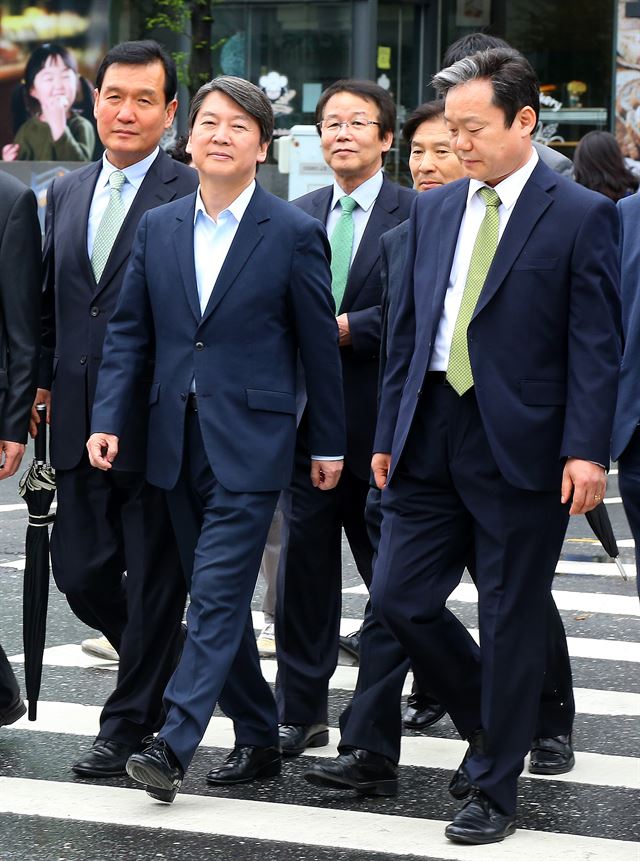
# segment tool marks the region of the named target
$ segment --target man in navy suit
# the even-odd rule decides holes
[[[280,565],[276,621],[278,672],[276,691],[281,725],[280,739],[284,755],[297,756],[307,747],[328,744],[327,714],[328,684],[337,664],[340,627],[342,576],[342,532],[343,528],[359,572],[367,587],[371,581],[373,551],[367,533],[364,517],[375,423],[380,342],[380,235],[407,219],[415,192],[396,185],[383,175],[383,161],[393,142],[396,113],[390,93],[369,81],[339,80],[323,92],[315,111],[323,155],[334,174],[334,185],[312,192],[294,203],[325,225],[332,244],[332,287],[337,306],[343,388],[334,390],[334,398],[345,401],[347,438],[344,473],[336,490],[329,494],[317,494],[306,481],[311,453],[307,411],[302,416],[297,439],[294,477],[288,497],[286,564]],[[351,232],[348,249],[335,247],[345,217]]]
[[[372,463],[376,484],[382,489],[382,534],[371,596],[374,612],[387,623],[449,713],[469,749],[449,788],[466,803],[445,832],[450,839],[466,843],[494,843],[515,831],[516,782],[533,735],[544,672],[546,623],[550,589],[569,516],[594,508],[604,495],[619,353],[618,312],[617,215],[610,202],[558,176],[539,160],[529,139],[539,112],[538,83],[529,63],[515,51],[495,48],[462,60],[435,76],[434,86],[445,99],[445,115],[451,138],[470,178],[419,196],[410,222],[407,269],[391,334]],[[480,657],[470,633],[444,605],[470,559],[474,565],[479,595]]]
[[[97,162],[54,181],[48,192],[44,256],[45,270],[42,347],[37,401],[50,405],[51,461],[56,470],[58,505],[51,546],[53,576],[77,618],[102,632],[120,655],[118,682],[102,713],[100,731],[92,747],[72,767],[77,774],[94,778],[124,775],[126,760],[160,721],[163,691],[175,665],[182,642],[180,625],[185,601],[185,588],[176,544],[163,495],[144,480],[144,448],[148,394],[154,368],[150,363],[131,397],[119,461],[109,476],[90,467],[85,447],[107,322],[116,305],[138,223],[145,211],[189,193],[198,185],[194,170],[171,160],[158,146],[162,135],[172,124],[177,105],[175,64],[156,42],[148,41],[118,44],[107,53],[97,73],[94,111],[105,155]],[[122,184],[117,194],[111,183],[118,179]]]
[[[88,444],[92,464],[108,472],[117,461],[119,441],[130,407],[131,396],[150,360],[155,360],[155,378],[150,391],[147,473],[150,483],[165,489],[185,568],[189,573],[191,603],[187,615],[187,637],[180,662],[165,692],[166,720],[156,739],[141,753],[130,756],[126,771],[156,799],[172,801],[218,702],[235,723],[236,745],[224,764],[208,772],[208,783],[227,785],[278,775],[281,763],[275,700],[260,671],[250,606],[261,557],[279,493],[290,483],[296,433],[296,386],[298,353],[305,371],[311,461],[307,479],[314,492],[330,491],[339,480],[345,443],[340,364],[335,309],[331,296],[327,237],[320,223],[256,185],[256,165],[265,161],[273,129],[272,105],[257,86],[227,75],[202,86],[190,107],[188,147],[201,180],[198,193],[143,217],[118,307],[109,326]]]
[[[640,395],[638,385],[638,377],[640,373],[640,244],[640,194],[636,193],[619,201],[618,206],[621,224],[621,281],[622,321],[624,345],[612,439],[612,458],[619,462],[619,485],[624,507],[635,542],[638,592],[640,596],[640,474]]]

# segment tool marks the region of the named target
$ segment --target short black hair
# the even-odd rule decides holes
[[[637,190],[639,183],[638,179],[628,168],[616,139],[611,133],[604,131],[590,131],[580,140],[574,155],[574,179],[582,185],[607,196],[615,202]]]
[[[157,62],[161,63],[164,69],[164,86],[165,104],[169,103],[176,97],[178,82],[175,62],[159,43],[153,40],[139,40],[119,43],[110,49],[101,62],[96,75],[96,89],[100,92],[107,69],[114,64],[119,64],[139,66],[146,66]]]
[[[464,36],[452,43],[446,50],[443,60],[443,68],[447,68],[465,57],[469,56],[478,52],[498,48],[512,48],[504,39],[478,31]]]
[[[396,106],[389,92],[380,86],[368,80],[340,79],[323,91],[317,104],[315,114],[316,124],[322,121],[325,106],[331,97],[342,92],[347,92],[374,103],[378,109],[379,123],[378,130],[380,140],[388,133],[394,134],[396,125]]]
[[[193,128],[198,112],[208,95],[216,91],[221,92],[235,102],[258,123],[260,130],[260,144],[269,143],[273,137],[274,119],[273,109],[270,101],[263,91],[254,84],[240,77],[226,75],[217,77],[201,86],[193,98],[189,110],[188,125],[190,130]]]
[[[72,52],[64,46],[55,42],[50,42],[36,47],[29,57],[25,68],[24,81],[24,97],[27,109],[33,114],[39,114],[41,107],[38,100],[31,96],[30,92],[34,85],[35,77],[45,66],[48,60],[53,57],[59,57],[67,68],[78,74],[77,62]]]
[[[404,124],[402,130],[402,136],[405,142],[410,145],[418,128],[422,123],[439,118],[443,119],[444,115],[444,99],[438,99],[424,103],[419,106],[409,115]]]
[[[536,74],[527,59],[516,50],[509,48],[495,48],[484,50],[463,58],[434,76],[432,83],[438,95],[446,97],[447,92],[454,87],[476,80],[486,79],[490,81],[493,91],[493,104],[504,112],[506,128],[511,127],[519,111],[526,107],[530,107],[534,110],[537,124],[540,109],[539,84]]]

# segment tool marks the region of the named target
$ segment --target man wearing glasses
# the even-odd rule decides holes
[[[328,744],[327,713],[328,683],[337,663],[342,581],[341,537],[343,527],[359,572],[368,587],[371,579],[372,548],[367,535],[364,518],[375,424],[380,335],[381,290],[379,244],[380,236],[406,219],[416,192],[396,185],[383,175],[383,161],[392,144],[396,118],[395,104],[387,91],[369,81],[340,80],[323,92],[315,112],[323,155],[334,174],[334,185],[312,192],[295,203],[326,225],[332,252],[332,290],[336,304],[343,378],[343,392],[335,391],[336,398],[344,397],[347,427],[347,449],[341,483],[332,491],[318,494],[308,480],[310,456],[306,415],[302,415],[297,438],[295,467],[292,485],[287,560],[281,569],[276,615],[278,671],[277,695],[283,755],[296,757],[307,748]]]

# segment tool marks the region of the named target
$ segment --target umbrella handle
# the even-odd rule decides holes
[[[35,406],[40,419],[37,436],[35,437],[34,444],[34,453],[36,461],[44,463],[46,462],[46,448],[47,442],[46,437],[47,433],[46,416],[46,404],[39,404]]]

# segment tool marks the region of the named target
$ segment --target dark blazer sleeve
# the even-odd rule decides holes
[[[621,343],[618,246],[619,240],[619,219],[614,203],[599,195],[586,213],[575,241],[571,262],[570,316],[568,334],[568,377],[566,415],[561,452],[561,457],[577,457],[608,465],[612,418],[614,414]]]
[[[338,343],[338,331],[335,319],[335,307],[330,287],[331,275],[329,266],[330,250],[324,227],[317,220],[305,222],[300,229],[292,261],[290,290],[290,303],[294,317],[301,360],[305,375],[310,449],[312,456],[343,457],[346,451],[345,422],[341,364]]]
[[[39,342],[41,281],[41,239],[36,200],[32,190],[25,188],[12,203],[0,240],[0,301],[2,306],[3,338],[0,375],[0,387],[5,388],[4,406],[1,418],[0,439],[22,443],[26,442],[31,407],[34,400]]]
[[[154,345],[153,322],[146,281],[146,238],[149,213],[145,213],[140,221],[128,266],[116,308],[107,328],[91,419],[91,433],[98,432],[121,436],[132,404],[137,383],[143,376],[149,358],[153,353]]]
[[[403,390],[415,344],[415,319],[413,271],[407,262],[402,277],[394,294],[395,303],[392,318],[388,322],[388,332],[385,336],[386,360],[380,389],[378,418],[373,452],[390,453]],[[408,225],[406,237],[406,261],[412,261],[415,256],[415,204]]]

